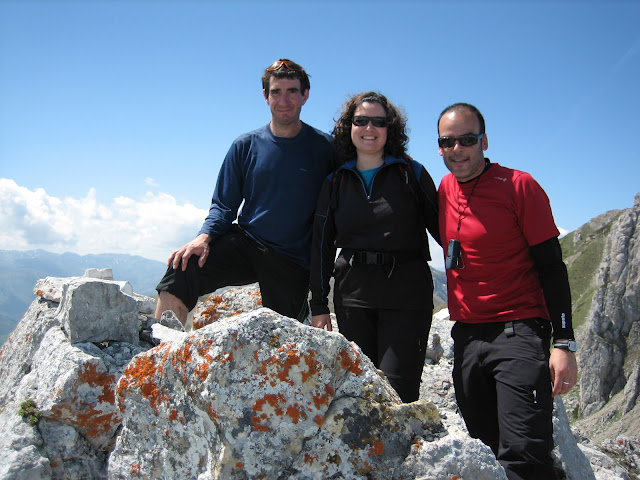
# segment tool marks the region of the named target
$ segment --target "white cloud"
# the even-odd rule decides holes
[[[148,177],[145,180],[145,184],[152,187],[157,187],[158,185],[154,178]]]
[[[117,197],[108,205],[97,203],[95,189],[90,189],[85,198],[66,197],[62,199],[48,195],[44,189],[29,190],[16,184],[13,180],[0,178],[0,249],[11,250],[42,249],[56,253],[71,252],[80,254],[99,253],[119,253],[137,255],[165,262],[172,251],[196,236],[208,211],[189,204],[178,204],[173,196],[161,193],[146,193],[140,201],[125,197]]]

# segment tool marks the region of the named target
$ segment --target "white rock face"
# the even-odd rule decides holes
[[[582,413],[586,416],[598,411],[618,392],[624,391],[626,399],[625,413],[629,412],[636,406],[640,389],[637,358],[640,353],[640,262],[640,194],[637,194],[633,207],[622,211],[612,225],[604,246],[603,259],[593,285],[595,292],[584,330],[580,338],[581,349],[578,359],[581,372],[581,394],[580,405]]]
[[[425,367],[420,401],[403,405],[386,380],[356,346],[336,332],[320,331],[262,308],[254,286],[225,292],[201,307],[211,318],[195,322],[202,328],[187,332],[170,328],[170,319],[148,319],[153,300],[125,294],[114,282],[83,277],[71,279],[49,279],[39,282],[38,296],[0,351],[0,479],[235,479],[257,478],[272,479],[452,479],[494,480],[507,478],[488,447],[469,437],[456,411],[451,379],[452,345],[447,318],[435,318],[430,340],[429,363]],[[558,463],[567,468],[569,480],[595,478],[569,430],[567,418],[561,409],[555,421]],[[25,399],[33,399],[42,417],[35,427],[17,413]],[[160,343],[156,347],[140,338]]]

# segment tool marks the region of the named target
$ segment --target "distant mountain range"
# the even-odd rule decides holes
[[[80,255],[72,253],[55,254],[43,250],[21,251],[0,250],[0,346],[15,327],[34,299],[33,289],[37,280],[48,276],[57,277],[83,276],[87,268],[112,268],[114,280],[129,282],[136,293],[150,296],[156,294],[155,287],[164,273],[166,266],[163,262],[148,259],[138,256],[119,254],[104,254]]]

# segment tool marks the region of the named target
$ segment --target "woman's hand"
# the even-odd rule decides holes
[[[332,331],[332,326],[330,316],[330,314],[322,314],[318,315],[312,316],[311,322],[314,327],[322,329],[326,327],[327,331]]]

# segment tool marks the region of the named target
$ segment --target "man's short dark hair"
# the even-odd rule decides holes
[[[460,102],[451,105],[447,107],[443,110],[438,118],[437,125],[437,129],[439,134],[439,124],[442,117],[446,114],[451,111],[455,111],[463,109],[466,109],[475,114],[478,120],[480,128],[479,134],[485,133],[485,122],[483,116],[479,110],[474,106],[468,103]]]
[[[270,81],[271,77],[279,79],[283,78],[294,79],[299,79],[301,87],[301,94],[305,94],[306,91],[310,89],[310,85],[309,76],[302,66],[286,58],[284,59],[280,59],[266,68],[262,76],[262,85],[264,92],[266,98],[269,94]]]

